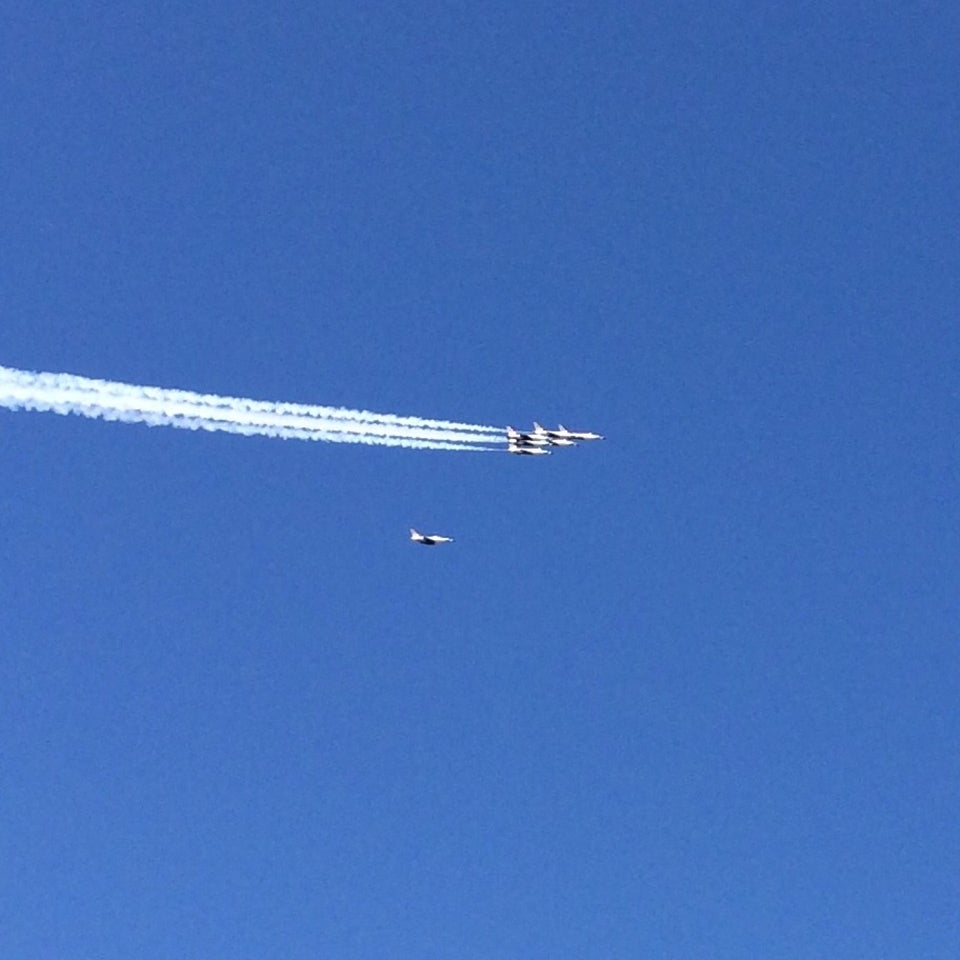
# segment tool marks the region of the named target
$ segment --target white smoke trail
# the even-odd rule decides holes
[[[130,397],[189,403],[240,410],[367,423],[376,423],[407,427],[445,430],[501,436],[504,432],[502,427],[379,413],[342,408],[285,402],[263,401],[226,396],[202,394],[183,390],[136,385],[63,374],[27,372],[0,366],[0,383],[16,379],[31,385],[94,392],[101,396]]]
[[[500,428],[450,421],[377,414],[365,411],[199,394],[191,392],[92,379],[65,374],[35,373],[0,366],[0,407],[46,411],[120,421],[259,436],[446,450],[487,450],[475,444],[491,444]]]

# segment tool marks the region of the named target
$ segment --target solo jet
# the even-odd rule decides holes
[[[539,431],[541,435],[545,437],[549,443],[556,443],[557,440],[574,442],[575,441],[587,441],[605,439],[602,435],[591,432],[584,432],[570,431],[561,424],[555,430],[545,429],[535,423],[535,429]]]
[[[410,527],[410,541],[429,546],[450,542],[454,542],[454,538],[447,537],[439,535],[424,535]]]

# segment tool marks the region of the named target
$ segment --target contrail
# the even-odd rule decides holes
[[[441,450],[492,450],[479,444],[491,444],[503,429],[491,426],[301,404],[252,400],[93,379],[66,374],[31,372],[0,366],[0,406],[11,410],[26,409],[161,426],[259,436]]]

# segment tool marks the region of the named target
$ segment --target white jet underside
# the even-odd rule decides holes
[[[535,456],[550,455],[551,451],[544,446],[530,445],[522,444],[510,441],[507,448],[507,453],[522,455]]]

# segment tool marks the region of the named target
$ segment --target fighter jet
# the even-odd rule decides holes
[[[540,445],[529,445],[515,442],[510,440],[507,447],[507,452],[520,455],[550,455],[551,451],[544,446]]]
[[[520,446],[546,446],[549,442],[548,437],[534,432],[519,432],[510,426],[506,426],[506,432],[508,443]]]
[[[549,442],[553,443],[557,440],[578,441],[584,441],[604,439],[602,435],[591,432],[584,432],[570,431],[561,424],[554,430],[540,428]]]
[[[424,545],[431,546],[450,542],[454,542],[454,538],[447,537],[439,535],[424,535],[410,527],[410,540]]]
[[[555,435],[555,433],[547,430],[538,423],[534,421],[534,436],[545,438],[550,445],[555,446],[571,446],[576,445],[575,441],[566,437]]]

